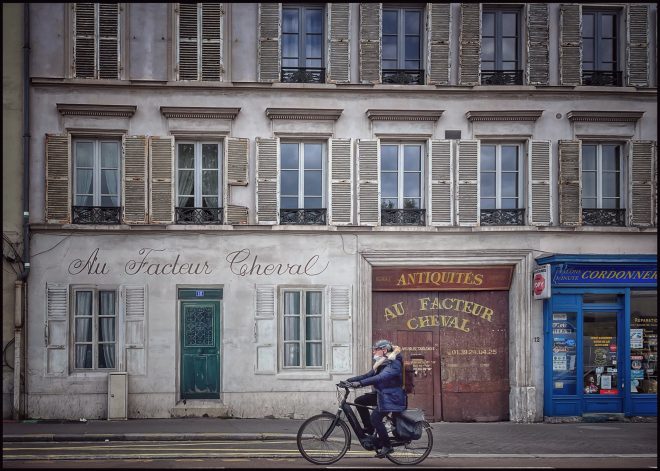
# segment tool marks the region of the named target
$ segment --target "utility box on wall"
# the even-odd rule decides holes
[[[109,373],[108,386],[108,420],[127,420],[127,379],[128,377],[126,372],[115,372]]]

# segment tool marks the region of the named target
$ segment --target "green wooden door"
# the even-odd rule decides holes
[[[220,369],[220,301],[181,301],[181,399],[219,399]]]

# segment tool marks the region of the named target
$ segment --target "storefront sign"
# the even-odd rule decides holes
[[[407,268],[377,267],[373,269],[372,286],[372,291],[438,291],[487,290],[492,291],[509,289],[513,272],[513,266],[500,266],[496,267],[454,267],[432,268],[427,267],[413,268]]]
[[[612,265],[597,265],[575,264],[567,263],[556,266],[552,280],[553,285],[561,286],[593,284],[602,285],[628,285],[633,284],[640,285],[655,285],[657,282],[657,264],[634,265],[630,264]]]
[[[534,270],[533,279],[533,291],[534,299],[547,299],[551,297],[551,281],[550,283],[551,275],[551,264],[545,264]]]

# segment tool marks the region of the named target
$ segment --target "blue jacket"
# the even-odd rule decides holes
[[[363,386],[369,386],[373,385],[377,393],[377,407],[380,412],[399,412],[405,410],[407,405],[407,399],[406,394],[403,388],[403,360],[401,354],[396,351],[389,354],[387,359],[375,369],[371,369],[368,373],[348,379],[347,381],[358,382]]]

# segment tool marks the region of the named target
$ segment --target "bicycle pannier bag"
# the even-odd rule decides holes
[[[416,440],[421,438],[423,431],[424,415],[422,409],[407,409],[397,415],[396,421],[395,434],[399,439],[406,440]]]

